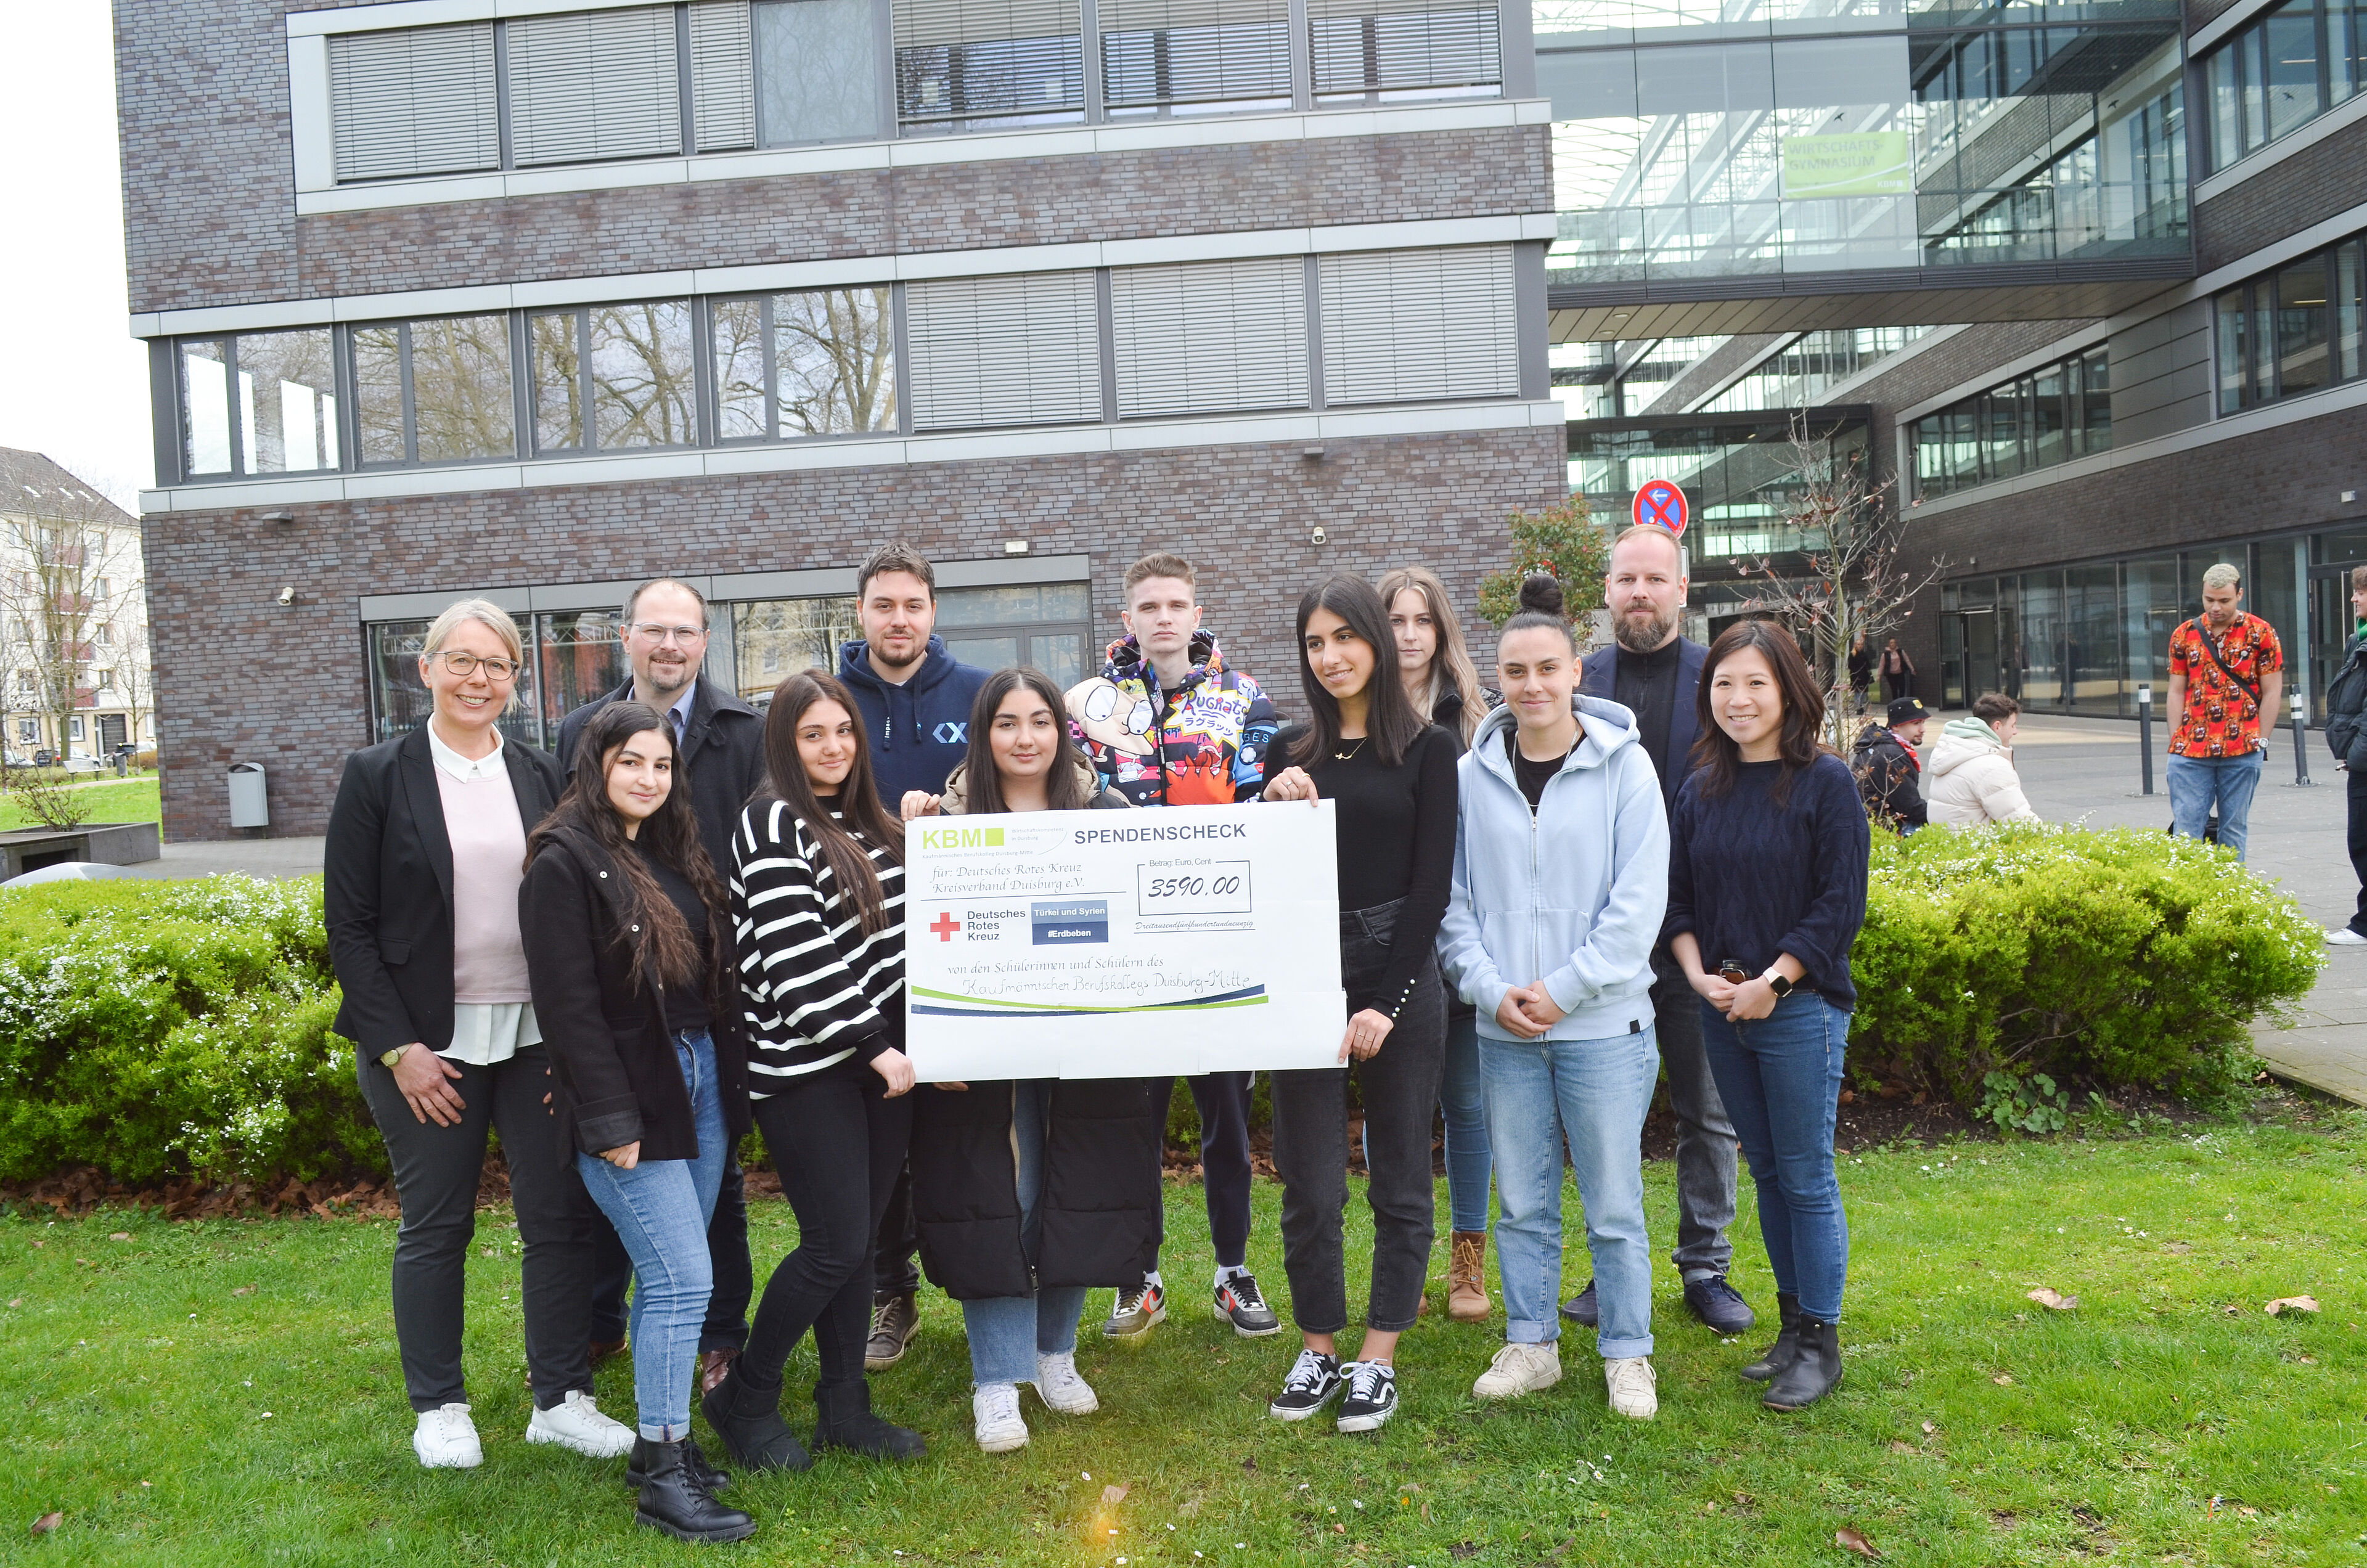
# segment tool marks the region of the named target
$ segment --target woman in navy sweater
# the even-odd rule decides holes
[[[1713,1074],[1754,1179],[1764,1242],[1778,1288],[1783,1324],[1774,1347],[1741,1375],[1768,1384],[1764,1404],[1793,1411],[1823,1397],[1841,1378],[1838,1329],[1847,1264],[1847,1227],[1833,1164],[1834,1120],[1852,1010],[1851,952],[1865,911],[1869,837],[1867,818],[1849,766],[1818,741],[1825,708],[1817,682],[1791,636],[1773,622],[1746,621],[1730,627],[1709,649],[1698,687],[1700,734],[1670,820],[1670,891],[1666,928],[1671,952],[1703,1001],[1704,1041]]]

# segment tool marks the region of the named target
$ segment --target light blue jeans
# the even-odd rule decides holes
[[[1083,1287],[1042,1288],[1032,1295],[971,1300],[962,1303],[975,1384],[1032,1382],[1036,1376],[1036,1355],[1072,1352],[1088,1291]],[[1014,1085],[1014,1125],[1018,1199],[1021,1209],[1022,1246],[1032,1269],[1037,1248],[1037,1212],[1043,1183],[1043,1160],[1051,1081],[1024,1079]]]
[[[2243,859],[2247,843],[2249,807],[2264,770],[2264,754],[2257,749],[2240,756],[2218,758],[2198,758],[2169,754],[2166,773],[2175,832],[2190,837],[2202,838],[2215,803],[2219,818],[2218,842]]]
[[[642,1161],[628,1171],[579,1149],[575,1162],[592,1199],[611,1222],[633,1263],[636,1285],[631,1298],[630,1330],[640,1436],[653,1442],[676,1442],[690,1432],[690,1404],[701,1330],[713,1281],[707,1235],[731,1146],[722,1110],[714,1049],[709,1033],[701,1030],[679,1033],[674,1042],[693,1111],[699,1150],[696,1159]]]
[[[1606,1360],[1651,1355],[1651,1259],[1644,1207],[1640,1135],[1660,1069],[1656,1033],[1648,1029],[1596,1040],[1518,1043],[1478,1037],[1478,1050],[1500,1208],[1496,1236],[1510,1343],[1546,1343],[1559,1338],[1558,1298],[1562,1280],[1562,1152],[1566,1142],[1584,1211],[1599,1305],[1598,1350]]]
[[[1833,1160],[1834,1126],[1851,1015],[1812,990],[1799,989],[1780,1000],[1767,1018],[1732,1023],[1705,1000],[1702,1004],[1704,1045],[1720,1094],[1754,1179],[1762,1237],[1779,1292],[1796,1295],[1804,1313],[1824,1323],[1839,1323],[1848,1261],[1847,1224]]]

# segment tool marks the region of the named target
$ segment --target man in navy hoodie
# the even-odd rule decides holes
[[[855,697],[866,728],[875,787],[894,818],[907,791],[942,792],[948,775],[967,756],[971,707],[990,671],[957,661],[934,632],[936,610],[934,570],[924,555],[899,540],[876,548],[858,573],[857,609],[863,637],[842,645],[837,674]],[[917,1326],[916,1294],[920,1283],[908,1165],[899,1180],[881,1224],[875,1258],[875,1311],[866,1353],[866,1370],[880,1371],[900,1360]]]
[[[1614,546],[1605,586],[1615,646],[1583,658],[1580,693],[1620,703],[1635,714],[1642,745],[1659,773],[1665,802],[1671,807],[1689,770],[1688,757],[1698,732],[1697,689],[1707,649],[1680,633],[1687,583],[1681,547],[1666,529],[1640,525],[1623,534]],[[1657,1032],[1678,1124],[1679,1235],[1674,1257],[1690,1310],[1721,1335],[1736,1335],[1752,1326],[1756,1314],[1726,1280],[1732,1250],[1727,1233],[1736,1213],[1737,1139],[1710,1073],[1703,1042],[1698,1001],[1663,943],[1652,954]],[[1561,1309],[1570,1319],[1592,1327],[1597,1317],[1594,1285],[1592,1281]]]

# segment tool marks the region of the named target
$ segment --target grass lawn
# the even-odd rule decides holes
[[[91,812],[85,821],[96,823],[161,822],[161,807],[158,780],[153,775],[70,785],[77,799],[88,805]],[[0,794],[0,830],[36,826],[38,822],[12,798]]]
[[[1846,1382],[1829,1402],[1794,1418],[1765,1413],[1734,1373],[1764,1337],[1722,1344],[1685,1315],[1665,1265],[1657,1290],[1661,1416],[1641,1426],[1608,1415],[1589,1335],[1567,1336],[1563,1385],[1501,1407],[1468,1396],[1502,1328],[1445,1322],[1442,1299],[1403,1343],[1404,1410],[1370,1439],[1264,1416],[1294,1345],[1235,1339],[1198,1307],[1210,1262],[1195,1186],[1171,1190],[1168,1274],[1182,1307],[1138,1348],[1090,1341],[1080,1356],[1104,1413],[1062,1420],[1025,1396],[1033,1446],[989,1459],[970,1442],[968,1362],[957,1309],[931,1294],[913,1354],[873,1382],[879,1407],[929,1435],[931,1455],[901,1469],[832,1457],[804,1476],[744,1478],[733,1494],[763,1524],[747,1548],[702,1554],[632,1528],[622,1468],[525,1444],[515,1236],[488,1213],[470,1258],[470,1372],[488,1461],[472,1473],[417,1468],[385,1294],[392,1224],[340,1219],[170,1224],[120,1212],[55,1223],[19,1212],[0,1221],[0,1387],[14,1457],[0,1472],[0,1561],[160,1564],[749,1562],[1107,1566],[1844,1562],[1835,1531],[1857,1530],[1892,1563],[2000,1564],[2070,1561],[2358,1563],[2367,1521],[2366,1117],[2274,1099],[2266,1117],[2129,1139],[1865,1149],[1841,1160],[1854,1240]],[[1771,1315],[1772,1299],[1746,1186],[1736,1282]],[[1282,1298],[1274,1186],[1261,1182],[1253,1265]],[[760,1277],[794,1235],[785,1203],[753,1206]],[[1648,1168],[1653,1236],[1664,1253],[1672,1230],[1671,1168]],[[614,1364],[598,1380],[605,1407],[630,1419],[630,1369]],[[2325,1310],[2269,1317],[2263,1303],[2306,1292]],[[2067,1313],[2025,1299],[2040,1285],[2079,1298]],[[1370,1224],[1358,1198],[1350,1212],[1359,1258]],[[34,1539],[27,1526],[55,1508],[63,1526]]]

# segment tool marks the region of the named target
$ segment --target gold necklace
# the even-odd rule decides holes
[[[1369,735],[1358,738],[1356,744],[1345,751],[1334,750],[1333,755],[1334,759],[1343,761],[1353,760],[1370,739]]]

